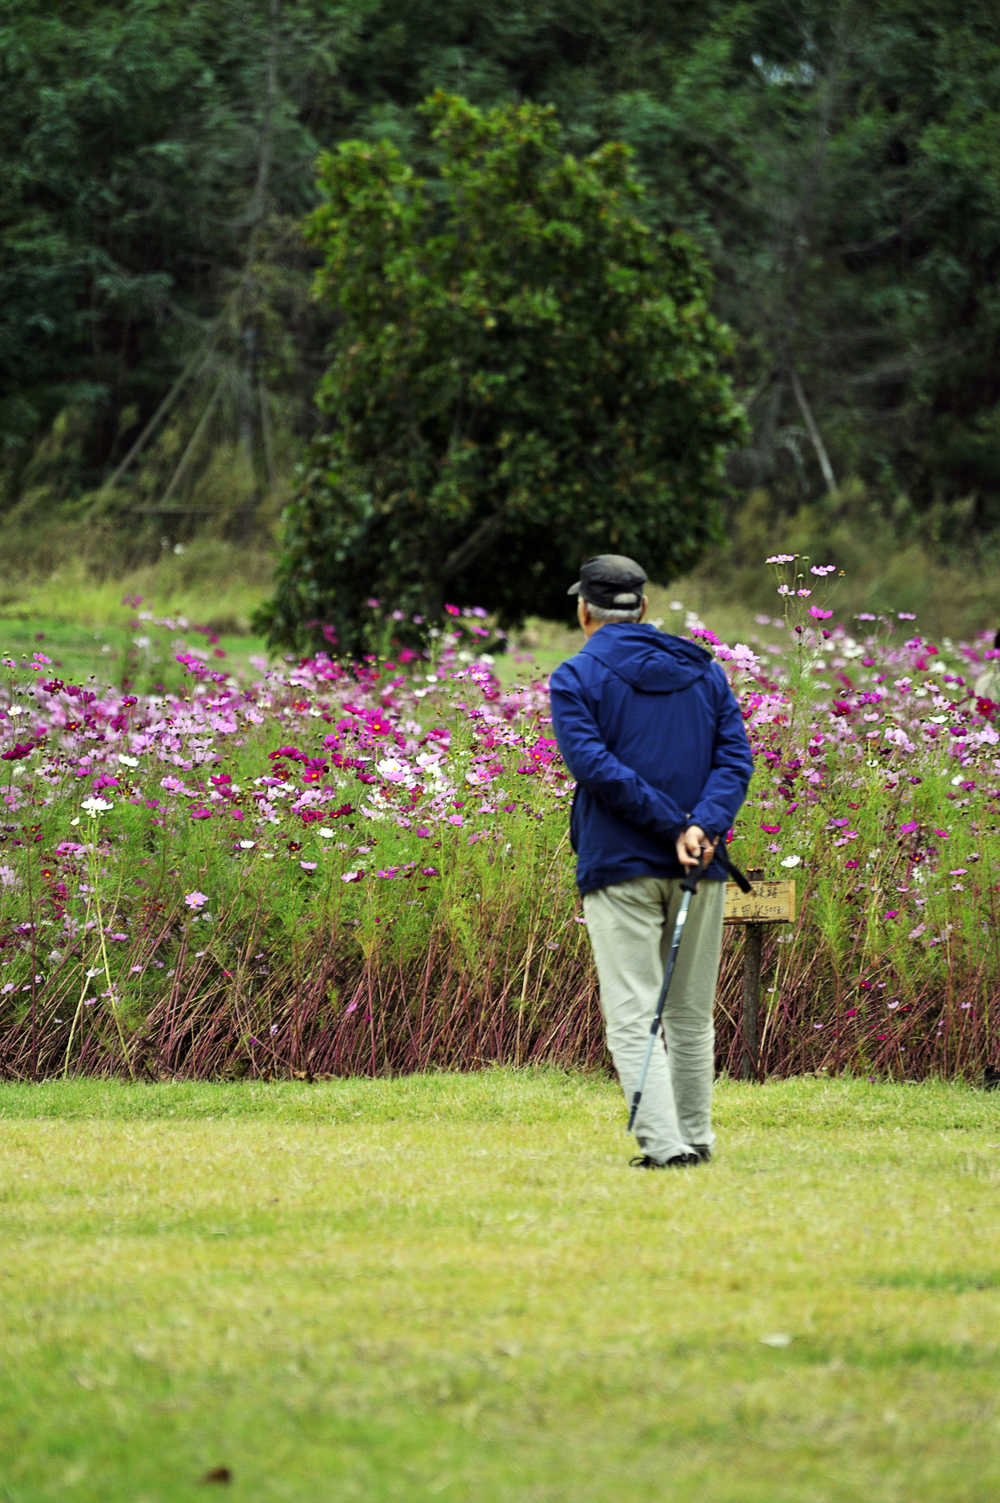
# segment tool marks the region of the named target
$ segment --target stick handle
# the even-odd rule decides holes
[[[716,848],[714,859],[718,862],[744,893],[752,892],[752,885],[744,873],[730,860],[724,838],[722,838]]]

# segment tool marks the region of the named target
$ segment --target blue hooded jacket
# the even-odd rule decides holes
[[[581,894],[644,875],[680,877],[684,870],[677,858],[674,841],[687,824],[697,824],[713,837],[725,835],[743,802],[753,769],[752,756],[739,707],[722,667],[701,646],[642,623],[607,623],[589,637],[582,649],[552,672],[550,683],[553,729],[564,759],[577,784],[571,816],[571,841],[577,856],[577,881]],[[704,872],[708,879],[725,880],[726,872],[716,860]]]

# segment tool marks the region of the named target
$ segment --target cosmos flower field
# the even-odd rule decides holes
[[[566,830],[573,785],[552,738],[545,680],[523,665],[513,684],[484,653],[484,613],[452,607],[425,655],[392,644],[393,612],[384,612],[386,652],[354,664],[325,655],[234,673],[209,631],[137,609],[118,683],[66,681],[46,654],[5,663],[0,710],[0,1076],[33,1080],[63,1073],[257,1078],[477,1068],[493,1062],[605,1067],[602,1032]],[[749,797],[731,837],[731,854],[742,867],[796,882],[798,921],[765,932],[759,1075],[842,1071],[907,1079],[936,1074],[976,1079],[997,1066],[1000,708],[971,687],[989,654],[984,643],[929,642],[911,618],[842,619],[817,601],[831,569],[776,555],[776,616],[759,618],[754,641],[728,646],[694,617],[683,625],[723,661],[743,709],[757,765]],[[727,930],[717,1009],[718,1067],[740,1071],[743,931]]]

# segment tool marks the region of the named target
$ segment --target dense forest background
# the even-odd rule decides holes
[[[860,556],[878,538],[988,563],[1000,552],[1000,25],[994,0],[742,0],[373,0],[0,0],[0,531],[22,566],[50,567],[68,535],[50,524],[72,518],[99,566],[123,568],[201,532],[269,546],[302,449],[316,422],[313,397],[338,329],[309,292],[315,267],[300,225],[316,201],[316,153],[347,138],[385,139],[418,152],[417,104],[438,87],[484,105],[524,98],[554,105],[569,149],[582,154],[612,139],[631,146],[650,225],[687,230],[714,271],[714,308],[735,332],[735,386],[749,416],[750,441],[730,458],[732,531],[781,543],[795,527],[852,541]]]

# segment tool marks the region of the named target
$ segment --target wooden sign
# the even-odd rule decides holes
[[[766,881],[759,879],[753,879],[753,891],[745,895],[732,881],[726,884],[724,923],[762,923],[793,922],[795,918],[795,882],[790,880],[780,881]]]

